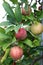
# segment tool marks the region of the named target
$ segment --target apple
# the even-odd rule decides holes
[[[39,5],[38,10],[42,10],[42,6],[40,6]]]
[[[42,24],[40,23],[36,23],[38,24],[32,24],[31,28],[31,32],[34,34],[38,34],[42,33]]]
[[[24,15],[30,15],[31,11],[32,11],[30,6],[28,6],[28,11],[26,11],[22,6],[21,11],[21,13]]]
[[[21,11],[21,13],[24,15],[26,15],[26,12],[24,8],[22,6]]]
[[[11,58],[17,60],[21,58],[23,54],[23,49],[22,48],[18,46],[15,46],[11,48],[10,53]]]
[[[15,33],[15,37],[19,40],[24,40],[27,36],[27,32],[24,28],[20,28],[16,34]]]

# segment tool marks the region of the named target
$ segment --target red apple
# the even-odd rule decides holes
[[[12,58],[16,60],[20,59],[22,57],[23,53],[23,49],[18,46],[15,46],[11,48],[10,53],[11,58]]]
[[[40,6],[39,5],[38,10],[42,10],[42,6]]]
[[[23,28],[21,28],[17,31],[19,32],[15,34],[15,37],[20,40],[24,40],[27,36],[27,33],[25,29]]]
[[[31,7],[29,5],[28,7],[28,11],[26,11],[22,6],[21,11],[21,13],[24,15],[30,15],[32,10],[31,11]]]
[[[26,12],[24,8],[22,6],[21,11],[21,13],[24,15],[26,15]]]

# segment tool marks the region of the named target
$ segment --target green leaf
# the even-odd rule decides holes
[[[13,39],[9,39],[1,41],[0,40],[0,45],[4,51],[11,45],[15,43],[16,39],[15,36]]]
[[[0,45],[4,51],[6,50],[9,45],[11,41],[9,40],[3,40],[5,41],[0,41]]]
[[[3,45],[3,50],[6,50],[10,45],[15,44],[16,40],[15,36],[13,39],[8,41],[9,42],[5,41],[7,42]]]
[[[7,33],[14,30],[14,26],[13,25],[6,28],[6,33]]]
[[[4,65],[12,65],[12,61],[13,61],[11,57],[8,56],[4,62]]]
[[[20,27],[20,25],[15,26],[17,25],[12,25],[6,28],[6,33],[7,33],[14,30],[15,32],[19,32],[18,31]]]
[[[14,32],[15,30],[16,34],[21,26],[19,25],[15,26],[14,27]]]
[[[43,51],[43,46],[37,46],[32,48],[31,48],[29,52],[30,54],[34,54],[37,50],[42,51]]]
[[[1,33],[0,31],[0,40],[4,40],[9,38],[9,36],[4,33]]]
[[[40,16],[37,17],[41,20],[43,19],[43,12],[42,10]]]
[[[42,20],[43,18],[43,10],[41,11],[35,10],[35,15],[38,21]]]
[[[28,20],[29,19],[33,21],[34,19],[34,13],[32,13],[28,16],[26,16]]]
[[[21,0],[21,2],[25,3],[29,1],[27,0]]]
[[[15,17],[17,21],[17,22],[21,22],[22,21],[22,17],[21,10],[19,4],[18,4],[15,9]]]
[[[7,20],[12,24],[16,24],[17,23],[15,19],[16,18],[10,17],[12,16],[7,15]]]
[[[32,41],[28,39],[26,39],[22,42],[31,47],[33,47]]]
[[[31,65],[29,64],[33,61],[31,60],[33,59],[25,57],[24,59],[19,62],[17,62],[17,65]]]
[[[18,3],[18,0],[9,0],[15,4]]]
[[[15,37],[12,39],[12,43],[16,42],[16,38]]]
[[[6,49],[6,51],[4,55],[1,60],[1,63],[3,63],[6,59],[8,55],[10,49]]]
[[[15,18],[14,15],[14,14],[11,7],[10,6],[7,2],[3,2],[3,6],[5,10],[11,17]]]
[[[39,51],[43,51],[43,46],[35,46],[37,47],[33,47],[32,49],[39,50]]]
[[[38,18],[40,15],[41,15],[42,11],[35,10],[35,13]]]
[[[1,33],[5,33],[5,29],[1,27],[0,26],[0,31]]]
[[[24,9],[25,7],[26,12],[28,12],[29,5],[26,3]]]
[[[8,26],[12,24],[8,21],[4,21],[0,23],[0,26]]]
[[[40,41],[36,39],[33,41],[34,46],[39,46],[40,45]]]
[[[35,2],[32,6],[35,10],[36,8],[36,4]]]

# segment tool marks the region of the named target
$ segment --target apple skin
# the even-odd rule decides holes
[[[21,11],[21,13],[24,15],[26,15],[26,12],[24,8],[22,6]]]
[[[22,48],[18,46],[15,46],[11,48],[10,53],[11,58],[17,60],[21,58],[23,54],[23,49]]]
[[[42,33],[42,24],[40,23],[36,24],[32,24],[31,28],[31,32],[34,34],[38,34]]]
[[[40,6],[39,5],[38,10],[42,10],[42,6]]]
[[[32,11],[30,6],[28,6],[28,11],[26,13],[26,11],[22,6],[21,10],[21,13],[24,15],[30,15]]]
[[[15,37],[19,40],[24,40],[27,36],[27,32],[24,28],[20,28],[16,34],[15,33]]]

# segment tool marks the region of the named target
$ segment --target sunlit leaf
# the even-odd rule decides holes
[[[33,47],[33,44],[31,40],[27,39],[26,38],[23,42],[27,45],[31,47]]]
[[[0,28],[0,32],[5,33],[5,29],[1,27]]]
[[[0,40],[10,39],[9,38],[9,36],[4,33],[0,33]]]
[[[11,7],[7,2],[3,2],[3,6],[5,10],[11,17],[15,18],[14,15],[14,14]]]
[[[8,21],[4,21],[0,23],[0,26],[8,26],[12,24]]]

